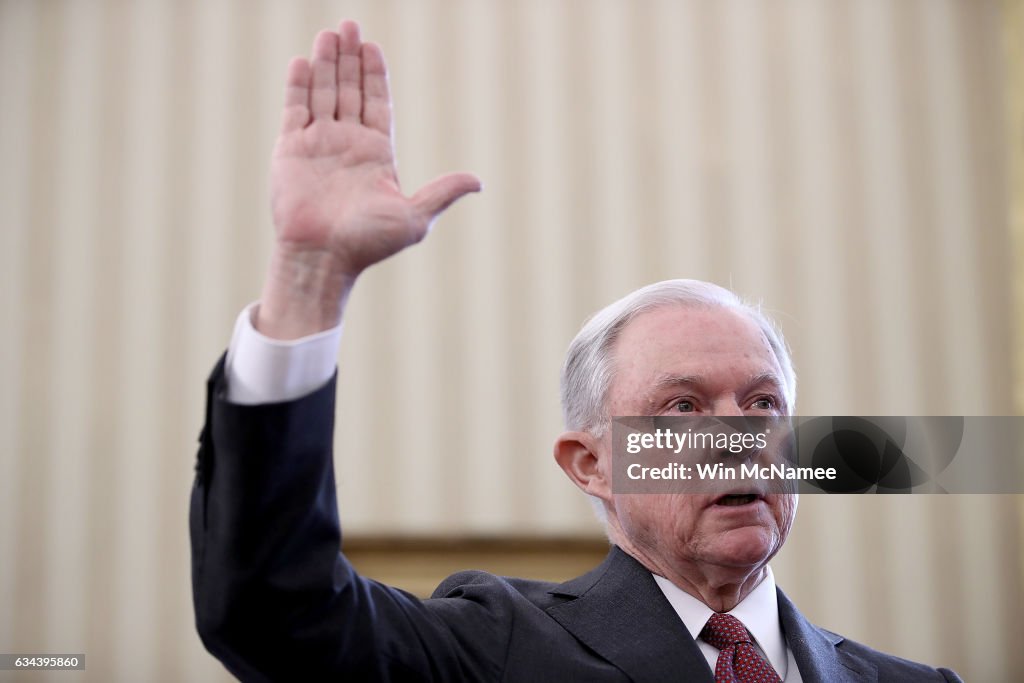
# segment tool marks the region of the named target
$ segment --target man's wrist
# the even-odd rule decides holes
[[[259,308],[255,317],[254,326],[261,334],[272,339],[292,340],[311,335],[336,327],[340,324],[343,309],[358,274],[341,264],[335,256],[321,250],[305,250],[287,245],[277,244],[273,252]]]

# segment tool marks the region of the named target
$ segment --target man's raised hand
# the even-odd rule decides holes
[[[323,31],[315,38],[312,61],[297,57],[289,64],[282,129],[274,150],[271,171],[271,204],[277,237],[270,271],[259,310],[257,326],[265,335],[282,338],[303,336],[337,324],[346,297],[357,276],[368,267],[421,240],[439,214],[462,195],[480,190],[480,181],[472,174],[458,173],[439,177],[409,197],[401,193],[397,177],[392,140],[391,102],[384,59],[378,46],[361,42],[357,23],[344,21],[337,32]]]

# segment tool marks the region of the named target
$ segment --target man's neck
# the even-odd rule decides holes
[[[741,602],[767,576],[767,564],[754,567],[727,567],[711,565],[697,565],[693,563],[670,563],[650,554],[630,543],[617,538],[616,543],[625,552],[654,574],[664,577],[682,590],[698,599],[716,612],[728,612]]]

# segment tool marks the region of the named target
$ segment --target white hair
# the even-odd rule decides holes
[[[686,279],[676,279],[655,283],[634,291],[600,310],[587,320],[568,348],[561,375],[561,399],[565,429],[577,431],[589,431],[599,436],[607,426],[609,417],[605,407],[607,395],[615,370],[612,350],[621,332],[631,320],[643,313],[666,305],[681,305],[700,308],[723,308],[737,311],[748,316],[758,325],[772,349],[781,369],[786,407],[792,412],[796,398],[796,379],[788,348],[779,329],[757,306],[745,302],[730,290],[708,282]]]

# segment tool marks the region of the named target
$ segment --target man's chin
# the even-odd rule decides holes
[[[709,559],[720,566],[756,568],[765,564],[777,551],[779,546],[775,541],[774,536],[761,526],[745,526],[720,533],[715,541],[714,547],[710,548]]]

